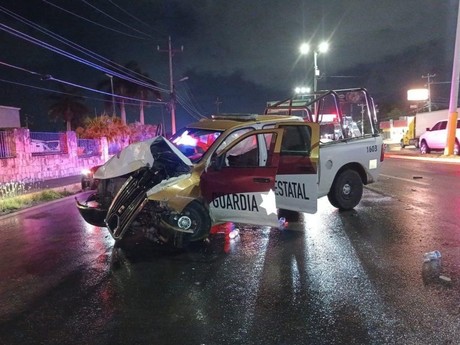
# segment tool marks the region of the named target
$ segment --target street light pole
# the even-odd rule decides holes
[[[327,42],[321,42],[316,49],[313,50],[314,64],[314,69],[313,88],[313,92],[314,94],[317,90],[317,81],[320,76],[320,71],[318,67],[317,58],[318,60],[318,54],[322,53],[326,53],[328,50],[329,46]],[[305,43],[303,43],[300,47],[300,53],[303,55],[309,54],[310,48],[309,44]]]
[[[316,93],[317,89],[317,80],[319,76],[320,72],[317,63],[317,57],[318,53],[315,49],[314,54],[314,79],[313,88],[313,92]]]
[[[110,78],[111,86],[112,102],[112,116],[115,116],[115,100],[114,91],[113,76],[109,74],[105,74]]]

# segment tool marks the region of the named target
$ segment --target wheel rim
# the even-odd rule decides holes
[[[426,153],[426,144],[424,143],[423,142],[420,148],[422,154]]]
[[[342,189],[342,194],[345,198],[349,198],[350,195],[352,191],[352,188],[350,184],[349,183],[345,183]]]

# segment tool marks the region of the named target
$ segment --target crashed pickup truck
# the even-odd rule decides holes
[[[85,201],[77,201],[77,206],[84,219],[92,225],[106,227],[117,243],[139,230],[147,233],[157,241],[177,247],[206,238],[209,234],[212,226],[220,223],[231,222],[259,225],[278,226],[278,211],[283,210],[312,213],[317,212],[317,199],[326,195],[332,205],[343,210],[350,210],[360,202],[364,185],[376,182],[383,159],[383,143],[377,129],[374,102],[365,89],[328,90],[317,94],[300,106],[284,101],[268,106],[264,115],[242,114],[217,115],[186,126],[169,138],[159,136],[146,141],[132,144],[110,159],[94,173],[94,178],[99,180],[96,191]]]

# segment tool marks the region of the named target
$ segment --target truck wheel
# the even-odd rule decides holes
[[[426,141],[423,140],[420,144],[420,150],[421,154],[427,154],[431,152],[429,151],[431,151],[426,142]]]
[[[400,144],[401,149],[404,149],[405,147],[404,141],[402,140],[401,139]]]
[[[209,234],[211,227],[211,221],[208,210],[200,203],[196,201],[193,201],[185,208],[182,214],[190,219],[191,223],[190,227],[193,231],[193,234],[184,234],[188,242],[189,241],[194,241],[206,238]]]
[[[193,201],[185,207],[185,209],[178,215],[170,218],[167,222],[175,227],[179,227],[185,229],[194,231],[191,233],[187,233],[173,230],[166,228],[159,229],[162,242],[176,248],[183,248],[190,242],[206,238],[209,234],[211,227],[211,221],[208,210],[200,203],[196,201]]]
[[[336,176],[331,189],[328,194],[328,199],[333,206],[341,210],[350,210],[354,208],[360,201],[362,196],[363,190],[363,183],[359,174],[359,173],[354,170],[348,169],[343,171]]]
[[[453,154],[456,155],[460,155],[460,145],[458,141],[456,139],[454,146],[454,150]]]

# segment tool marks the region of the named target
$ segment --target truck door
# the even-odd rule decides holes
[[[283,132],[279,129],[267,129],[265,130],[254,130],[244,134],[230,145],[221,151],[217,148],[216,152],[211,158],[210,164],[200,177],[200,187],[203,197],[209,205],[211,217],[214,223],[218,223],[230,221],[257,225],[278,226],[276,202],[274,189]]]
[[[280,153],[278,170],[276,178],[275,194],[278,208],[301,212],[314,213],[317,211],[318,178],[319,156],[319,125],[316,123],[307,123],[300,122],[296,123],[282,123],[275,126],[284,130]]]

